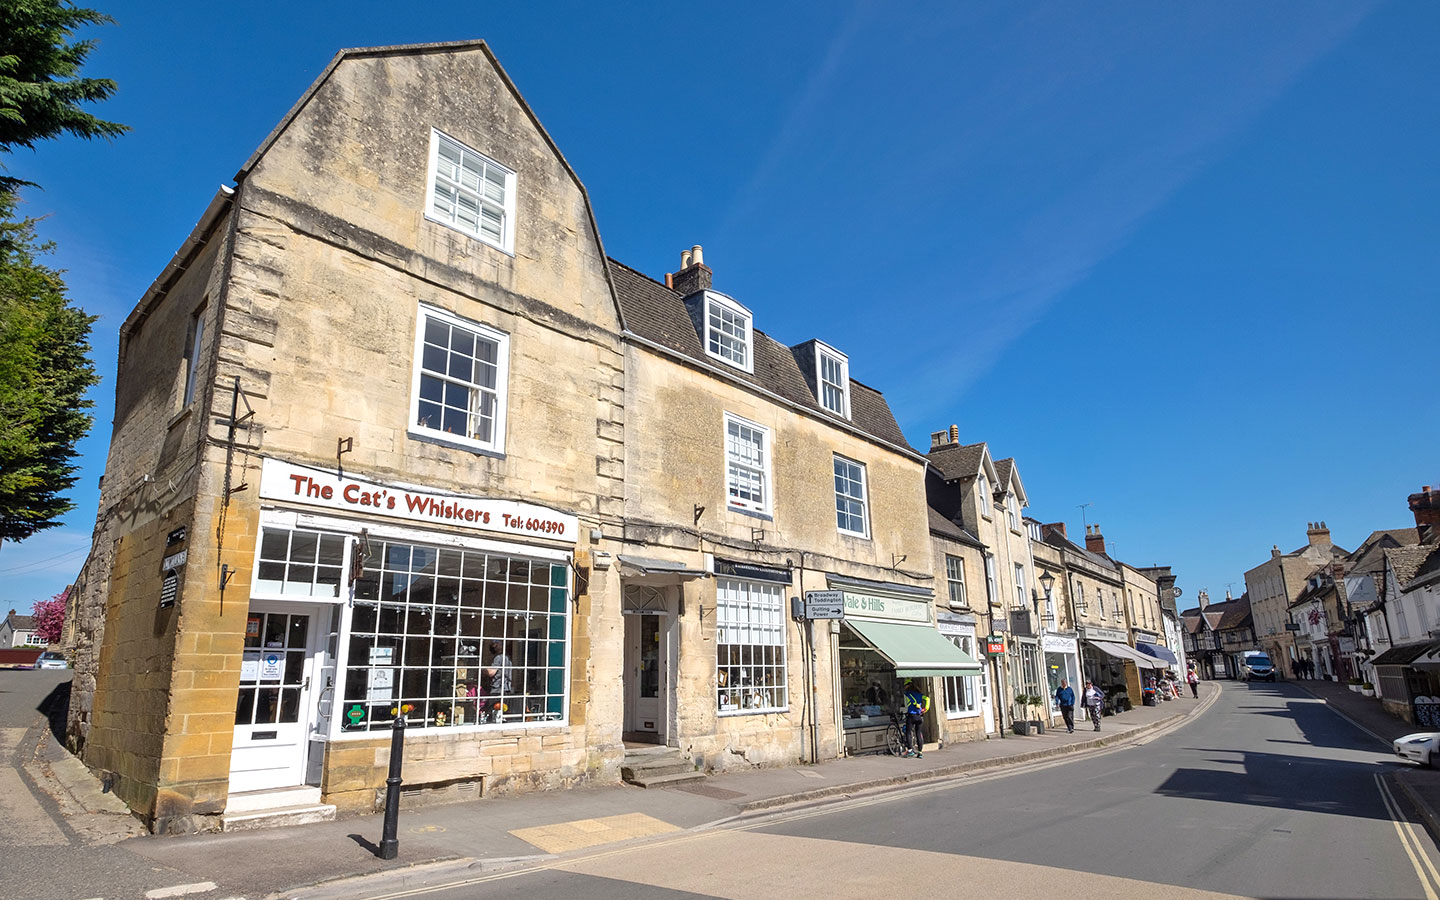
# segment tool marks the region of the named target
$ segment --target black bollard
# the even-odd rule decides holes
[[[379,858],[387,860],[395,859],[398,854],[398,841],[397,836],[402,764],[403,760],[403,743],[406,720],[402,709],[393,723],[391,747],[382,837],[377,854]]]

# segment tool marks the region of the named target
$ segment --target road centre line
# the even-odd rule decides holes
[[[1440,900],[1433,885],[1440,882],[1440,875],[1413,830],[1413,826],[1403,815],[1398,804],[1381,775],[1377,773],[1373,776],[1383,803],[1395,829],[1401,843],[1414,868],[1428,900]],[[1425,862],[1422,868],[1421,859]]]

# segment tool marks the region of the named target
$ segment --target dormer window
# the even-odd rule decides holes
[[[986,516],[991,514],[989,484],[987,479],[983,472],[978,476],[978,489],[981,513]]]
[[[705,349],[708,355],[747,372],[753,372],[753,336],[752,317],[750,311],[729,298],[715,292],[705,291],[704,296]]]
[[[817,380],[819,399],[825,409],[835,414],[848,419],[850,415],[848,361],[846,356],[833,348],[816,342]]]

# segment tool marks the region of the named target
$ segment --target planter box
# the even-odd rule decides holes
[[[1033,720],[1031,724],[1033,732],[1037,734],[1045,734],[1045,724],[1043,720]]]
[[[1012,728],[1015,734],[1023,736],[1028,736],[1031,732],[1031,722],[1023,720],[1012,721]]]
[[[1351,692],[1361,692],[1361,685],[1355,684],[1351,684],[1347,686]]]
[[[1361,688],[1361,691],[1364,696],[1370,697],[1374,697],[1375,695],[1374,689],[1367,689]]]

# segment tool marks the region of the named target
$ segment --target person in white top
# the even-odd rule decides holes
[[[1091,681],[1087,680],[1082,696],[1082,703],[1092,721],[1095,731],[1100,731],[1101,711],[1104,700],[1104,694],[1099,688],[1095,687]]]

